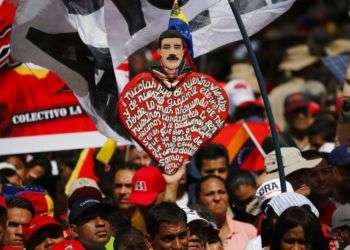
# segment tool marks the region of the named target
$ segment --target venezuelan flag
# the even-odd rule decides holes
[[[108,139],[97,153],[95,158],[96,149],[92,148],[84,149],[81,153],[75,168],[70,177],[65,187],[66,194],[67,195],[71,187],[76,180],[80,178],[89,178],[97,182],[98,179],[94,171],[95,163],[95,159],[105,164],[108,164],[117,147],[117,145],[115,141],[111,139]]]
[[[182,10],[179,4],[178,0],[174,0],[174,2],[169,22],[168,29],[172,29],[176,30],[181,34],[187,45],[187,49],[191,57],[192,59],[193,57],[193,48],[192,35],[190,29],[188,20],[185,14]]]
[[[224,127],[214,138],[212,142],[224,145],[228,151],[229,159],[230,163],[230,167],[239,169],[259,172],[264,170],[264,158],[256,147],[241,123],[237,123],[229,124]],[[266,137],[270,135],[270,131],[269,126],[266,122],[247,122],[247,125],[250,129],[256,138],[261,145],[266,138]]]

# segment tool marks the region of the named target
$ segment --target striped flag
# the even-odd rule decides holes
[[[175,0],[174,3],[170,18],[169,23],[168,29],[173,29],[178,31],[182,36],[186,43],[187,47],[187,49],[192,59],[193,57],[193,46],[192,37],[190,29],[188,20],[185,14],[179,5],[178,0]]]
[[[95,161],[97,160],[101,162],[106,165],[108,164],[115,151],[117,147],[116,141],[109,138],[97,153],[95,148],[90,148],[82,150],[79,158],[75,168],[72,173],[67,183],[64,191],[68,194],[71,187],[76,180],[80,178],[88,178],[93,180],[98,181],[98,178],[95,173]]]
[[[212,142],[224,145],[228,151],[230,166],[234,168],[258,172],[264,170],[264,158],[256,147],[254,143],[250,138],[243,126],[243,124],[238,122],[238,123],[229,124],[224,127],[214,138]],[[247,125],[250,129],[254,135],[258,143],[262,144],[266,137],[270,136],[270,131],[268,123],[264,122],[247,122]]]
[[[21,0],[18,4],[15,23],[13,27],[11,48],[14,58],[22,62],[31,62],[53,71],[62,77],[78,98],[82,106],[94,121],[98,130],[108,137],[114,138],[122,144],[130,143],[130,138],[121,125],[117,117],[116,103],[121,90],[116,81],[119,72],[116,68],[134,52],[144,47],[158,38],[159,34],[168,28],[168,23],[171,12],[173,1],[147,0],[42,0]],[[194,57],[207,53],[221,46],[241,39],[241,35],[230,8],[231,0],[184,0],[178,3],[187,17],[193,40],[193,53]],[[238,6],[248,32],[251,36],[289,9],[295,0],[235,0]]]

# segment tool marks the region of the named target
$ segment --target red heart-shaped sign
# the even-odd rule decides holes
[[[163,171],[168,174],[174,174],[184,161],[188,160],[197,150],[201,145],[211,139],[216,132],[223,126],[228,114],[228,101],[226,93],[215,81],[212,77],[199,73],[193,72],[186,75],[178,84],[175,89],[169,89],[150,73],[142,73],[137,76],[124,87],[119,100],[118,107],[121,120],[134,138],[159,164]]]

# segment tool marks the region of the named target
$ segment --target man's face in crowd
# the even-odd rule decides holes
[[[218,176],[224,179],[225,181],[227,178],[228,172],[228,168],[225,157],[220,157],[216,159],[203,159],[202,161],[201,176],[203,177],[209,175],[213,175]]]
[[[30,222],[32,218],[32,214],[26,209],[18,208],[14,207],[16,208],[9,208],[7,212],[7,216],[6,229],[4,237],[4,241],[5,245],[16,246],[23,246],[23,227]]]
[[[244,207],[255,199],[256,195],[256,188],[250,185],[244,184],[242,185],[240,185],[234,192],[234,196],[239,203],[238,205]]]
[[[307,107],[301,107],[287,114],[287,120],[290,126],[295,129],[300,131],[304,131],[312,124],[313,120],[312,116],[310,112]]]
[[[155,250],[187,250],[188,244],[188,239],[189,235],[188,231],[187,226],[184,222],[173,223],[169,223],[163,222],[159,227],[158,235],[157,233],[152,240],[152,245],[154,249]]]
[[[15,166],[16,168],[17,173],[21,179],[24,179],[25,175],[25,167],[23,162],[19,157],[13,156],[11,156],[7,158],[6,161],[11,164]]]
[[[184,52],[183,44],[181,39],[179,38],[166,38],[161,41],[160,53],[162,65],[168,70],[176,70],[179,66],[183,58]]]
[[[40,165],[36,165],[36,166],[31,167],[28,171],[26,175],[27,182],[28,181],[32,181],[37,179],[43,176],[44,176],[45,172],[45,168],[44,167]]]
[[[326,161],[324,159],[319,165],[314,168],[310,169],[308,173],[308,182],[311,189],[311,193],[321,197],[329,196],[331,193],[334,182],[333,179],[333,173],[332,168],[328,166]]]
[[[218,217],[225,216],[228,208],[228,204],[229,200],[225,185],[221,181],[217,179],[212,178],[202,183],[200,190],[199,201],[199,202],[208,208],[213,215]]]
[[[85,247],[92,248],[99,248],[104,249],[104,245],[110,240],[111,234],[111,227],[109,222],[107,218],[107,213],[101,209],[91,208],[84,212],[84,213],[79,220],[78,225],[74,227],[74,231],[78,234],[78,240],[82,242]]]
[[[134,174],[134,171],[126,169],[122,169],[122,170],[117,171],[114,177],[114,193],[116,201],[117,204],[119,208],[123,209],[127,209],[131,207],[131,205],[128,201],[130,195],[132,190],[132,178]]]
[[[141,166],[150,166],[152,161],[150,156],[143,150],[141,150],[133,149],[131,153],[130,151],[130,162],[137,164]]]

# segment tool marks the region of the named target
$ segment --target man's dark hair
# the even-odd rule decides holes
[[[324,116],[319,116],[315,118],[315,120],[311,126],[309,127],[307,132],[308,136],[312,136],[320,134],[323,138],[324,140],[328,142],[332,142],[335,140],[336,128],[336,124],[335,120],[331,117],[323,115]]]
[[[214,175],[208,175],[204,177],[203,177],[197,182],[195,190],[196,192],[196,198],[197,202],[199,201],[199,197],[201,190],[202,184],[208,180],[211,179],[215,179],[221,181],[224,185],[226,190],[228,190],[227,187],[227,185],[224,179],[218,176]]]
[[[165,31],[159,36],[158,42],[158,46],[160,49],[162,41],[162,40],[168,38],[180,38],[182,41],[184,45],[184,43],[183,38],[180,33],[176,30],[172,29],[169,29]]]
[[[118,242],[117,247],[115,247],[115,249],[126,250],[148,250],[147,242],[145,238],[145,235],[140,231],[136,229],[131,227],[130,229],[121,233],[121,235],[117,235],[117,240],[114,242]]]
[[[115,168],[112,175],[114,179],[115,174],[119,171],[122,170],[126,170],[135,171],[141,167],[137,164],[130,162],[125,162]]]
[[[6,204],[8,209],[15,208],[19,208],[28,210],[32,215],[33,217],[35,214],[35,210],[32,204],[28,201],[19,197],[12,197],[6,200]]]
[[[230,192],[235,192],[240,186],[245,185],[251,186],[255,188],[257,187],[256,181],[254,176],[251,172],[242,170],[237,170],[233,176],[231,181],[229,181],[228,186]]]
[[[28,243],[26,245],[26,250],[35,250],[35,246],[36,247],[43,242],[48,238],[56,238],[63,237],[63,231],[61,227],[57,225],[47,225],[40,229],[36,232],[28,239]]]
[[[194,156],[196,166],[199,171],[202,169],[202,161],[205,160],[214,160],[222,157],[225,158],[226,162],[226,166],[228,167],[229,163],[228,153],[226,148],[223,146],[224,145],[211,143],[204,146],[200,147]]]
[[[36,156],[27,164],[28,168],[29,169],[38,165],[42,166],[44,168],[45,172],[45,174],[50,174],[51,166],[50,161],[46,158],[42,156]]]
[[[147,231],[151,237],[152,238],[156,237],[155,236],[159,231],[159,229],[162,223],[166,223],[173,224],[182,223],[187,224],[187,217],[185,212],[179,207],[174,203],[168,202],[162,202],[151,207],[146,216],[146,227]]]

